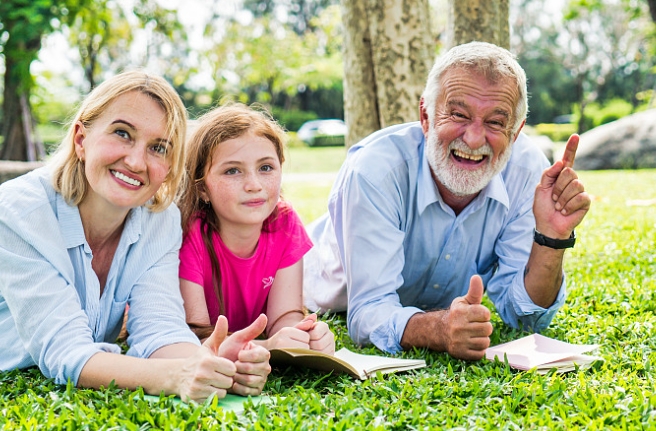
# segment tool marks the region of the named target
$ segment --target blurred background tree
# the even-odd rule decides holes
[[[478,0],[423,0],[417,3],[398,0],[370,0],[344,1],[340,8],[339,0],[121,0],[3,0],[0,5],[0,73],[4,74],[3,103],[0,118],[1,139],[0,158],[28,160],[43,157],[30,122],[35,120],[46,144],[54,145],[75,102],[102,80],[127,68],[142,67],[166,77],[181,94],[192,118],[224,100],[263,104],[292,132],[310,118],[347,118],[351,130],[357,132],[351,143],[376,129],[399,122],[416,120],[416,106],[430,63],[448,43],[482,38],[503,45],[508,43],[480,33],[475,24],[463,24],[455,18],[499,24],[494,34],[503,35],[503,24],[509,22],[509,44],[529,77],[530,109],[528,124],[545,126],[562,121],[570,130],[584,130],[654,105],[656,85],[654,62],[656,51],[655,0],[513,0],[491,9]],[[359,109],[359,115],[349,117],[348,109]],[[350,93],[352,89],[368,87],[367,91]],[[56,46],[55,40],[68,46],[67,50]],[[58,52],[53,69],[52,51]]]

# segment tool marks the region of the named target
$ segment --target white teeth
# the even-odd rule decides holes
[[[112,170],[111,173],[117,178],[129,184],[136,186],[140,186],[141,184],[142,183],[137,180],[133,179],[119,172],[115,171]]]
[[[475,155],[467,154],[461,151],[456,149],[457,150],[453,150],[454,155],[460,158],[478,162],[482,160],[483,159],[483,155]]]

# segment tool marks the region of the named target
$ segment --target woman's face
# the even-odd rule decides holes
[[[172,150],[172,144],[167,138],[167,126],[165,112],[155,100],[137,91],[133,91],[117,97],[89,127],[79,123],[75,126],[75,145],[77,157],[84,161],[84,171],[90,188],[81,205],[104,212],[117,211],[126,214],[130,209],[143,205],[152,198],[166,178],[170,168],[170,157],[166,155]]]

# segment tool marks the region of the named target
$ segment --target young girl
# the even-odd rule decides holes
[[[334,353],[334,336],[325,322],[318,322],[315,314],[306,317],[302,310],[302,256],[313,246],[298,216],[280,197],[282,164],[284,160],[284,131],[266,114],[237,103],[215,109],[200,118],[188,143],[186,168],[189,184],[179,200],[184,234],[180,255],[180,282],[187,322],[201,339],[207,337],[220,314],[228,317],[229,331],[236,331],[248,326],[262,312],[269,318],[266,330],[267,339],[258,341],[269,349],[280,347],[296,347]]]

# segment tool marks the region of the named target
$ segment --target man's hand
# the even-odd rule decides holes
[[[591,200],[573,168],[574,161],[580,137],[574,133],[568,140],[562,159],[557,161],[549,168],[544,171],[539,184],[536,189],[533,210],[536,222],[536,229],[547,237],[558,239],[567,239],[576,226],[578,226],[589,209]]]
[[[481,303],[484,292],[483,282],[480,276],[475,275],[471,278],[468,294],[454,299],[448,312],[445,316],[446,342],[446,350],[452,357],[469,360],[477,360],[482,358],[490,343],[489,337],[492,332],[492,326],[490,322],[490,311]]]
[[[477,274],[471,277],[469,291],[465,296],[456,298],[452,302],[450,309],[414,314],[408,321],[400,344],[403,348],[408,349],[414,347],[427,347],[432,350],[439,351],[445,351],[455,358],[470,360],[476,360],[481,359],[490,343],[489,337],[493,330],[490,320],[490,311],[481,304],[484,291],[482,279]]]

